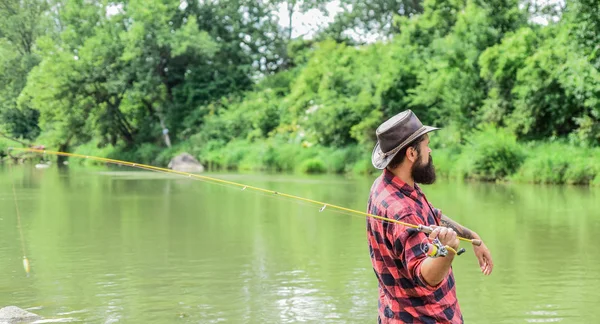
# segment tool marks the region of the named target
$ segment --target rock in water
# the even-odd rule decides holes
[[[0,323],[27,323],[42,319],[42,317],[24,310],[18,307],[14,306],[8,306],[0,309]]]
[[[169,168],[176,171],[187,172],[203,172],[204,168],[191,154],[187,153],[182,153],[172,159],[168,165],[168,169]]]

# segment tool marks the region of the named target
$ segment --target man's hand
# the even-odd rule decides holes
[[[492,271],[493,267],[493,262],[490,251],[489,250],[486,245],[482,242],[481,246],[477,246],[473,245],[474,251],[475,254],[478,260],[481,270],[484,275],[490,275]]]
[[[451,253],[445,257],[435,258],[426,258],[420,267],[421,275],[425,282],[430,286],[436,286],[441,283],[448,274],[454,257],[455,256]],[[429,236],[429,240],[439,239],[442,245],[446,245],[456,250],[460,244],[456,233],[453,229],[444,227],[431,226],[433,229]]]
[[[435,226],[431,226],[433,229],[429,236],[429,240],[433,240],[437,237],[443,245],[447,245],[455,250],[457,250],[460,242],[457,237],[456,232],[451,228],[441,227]]]
[[[491,255],[486,245],[482,242],[480,246],[473,245],[474,251],[479,263],[481,270],[484,275],[488,275],[491,274],[493,267],[493,263]],[[459,224],[454,221],[447,216],[442,214],[441,220],[441,224],[455,230],[459,236],[469,239],[476,239],[481,240],[478,234]]]

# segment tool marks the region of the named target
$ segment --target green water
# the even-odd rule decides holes
[[[370,265],[363,218],[339,214],[327,209],[320,214],[318,207],[217,185],[155,173],[119,170],[109,172],[81,169],[60,172],[55,168],[40,170],[27,166],[0,170],[0,306],[15,305],[51,319],[90,323],[296,323],[376,323],[377,285]],[[600,255],[594,239],[600,231],[600,190],[573,187],[440,182],[424,188],[429,200],[447,215],[479,232],[493,253],[495,268],[490,278],[481,274],[470,248],[454,262],[458,296],[466,323],[527,323],[531,322],[600,323]],[[221,178],[327,202],[364,211],[372,178],[351,179],[333,176],[313,176],[216,174]],[[31,264],[31,275],[26,277],[21,261],[22,251],[12,190],[11,178],[15,185],[21,217],[24,247]]]

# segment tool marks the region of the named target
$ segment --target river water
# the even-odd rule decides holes
[[[298,323],[375,323],[377,315],[377,282],[371,267],[366,240],[364,218],[337,213],[330,209],[319,213],[319,206],[303,204],[276,196],[158,173],[123,169],[36,169],[31,166],[4,167],[0,174],[0,307],[14,305],[54,320],[91,323]],[[466,323],[600,323],[600,254],[594,238],[600,231],[600,189],[593,188],[454,182],[440,181],[423,188],[430,202],[455,220],[478,232],[492,251],[495,267],[491,277],[482,276],[471,248],[454,262],[458,298]],[[372,177],[312,176],[270,174],[206,174],[211,176],[364,211]],[[30,259],[31,273],[27,277],[22,265],[23,253]],[[12,189],[14,183],[22,231],[21,239]]]

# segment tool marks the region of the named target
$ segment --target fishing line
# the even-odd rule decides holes
[[[251,193],[257,196],[266,197],[282,201],[288,202],[293,201],[290,197],[286,197],[281,195],[275,195],[272,193],[268,193],[257,191],[251,191]],[[360,215],[346,211],[333,209],[327,209],[327,211],[343,215],[351,216],[361,218],[365,217]],[[195,178],[191,178],[204,183],[208,183],[220,186],[228,189],[232,189],[231,185],[221,183],[208,181],[203,179]],[[300,206],[314,208],[314,203],[303,201],[294,201],[294,203]],[[138,168],[150,171],[155,171],[167,174],[172,173],[162,170],[155,170],[144,168],[142,165]],[[319,210],[319,212],[323,212],[327,208],[325,203]],[[245,187],[240,190],[244,191],[246,190]],[[383,221],[389,222],[390,220],[387,219]]]
[[[363,216],[351,213],[344,211],[332,209],[328,209],[321,207],[318,212],[322,212],[326,210],[329,212],[362,218],[364,218]],[[252,192],[255,194],[260,196],[272,198],[288,202],[292,201],[291,200],[290,198],[279,196],[275,196],[275,195],[258,192]],[[295,201],[296,204],[300,206],[314,208],[314,204],[302,201]]]
[[[153,166],[137,163],[125,161],[79,154],[37,149],[33,148],[7,148],[11,150],[61,156],[81,158],[142,169],[151,171],[155,171],[183,176],[193,179],[200,180],[214,184],[219,184],[243,188],[240,190],[251,190],[271,196],[288,198],[297,201],[319,206],[321,211],[328,210],[346,212],[355,216],[368,217],[416,229],[429,234],[432,230],[430,227],[408,223],[343,207],[314,200],[284,193],[273,190],[270,190],[216,178]],[[476,245],[481,245],[481,240],[469,239],[462,237],[458,237],[458,239]]]
[[[279,195],[275,195],[271,193],[268,193],[256,191],[249,191],[254,195],[262,197],[267,197],[274,200],[289,202],[293,201],[291,198]],[[208,183],[220,186],[232,190],[232,186],[225,184],[216,182],[212,182],[204,180],[205,179],[191,178],[194,180],[199,181],[204,183]],[[363,216],[355,214],[345,211],[331,209],[327,211],[333,212],[339,214],[363,218]],[[301,201],[294,201],[295,205],[296,204],[300,206],[313,208],[314,204],[309,202]],[[167,174],[171,172],[161,170],[156,171]],[[323,207],[318,211],[323,212],[326,208]],[[152,171],[152,170],[141,167],[139,168],[142,169]],[[240,190],[245,191],[245,187]]]
[[[22,228],[21,221],[20,213],[18,205],[17,197],[13,175],[12,166],[9,166],[11,171],[9,176],[11,180],[12,185],[12,189],[15,206],[17,218],[17,224],[19,231],[20,237],[21,249],[23,257],[23,265],[27,276],[29,276],[30,270],[29,260],[27,259]]]

